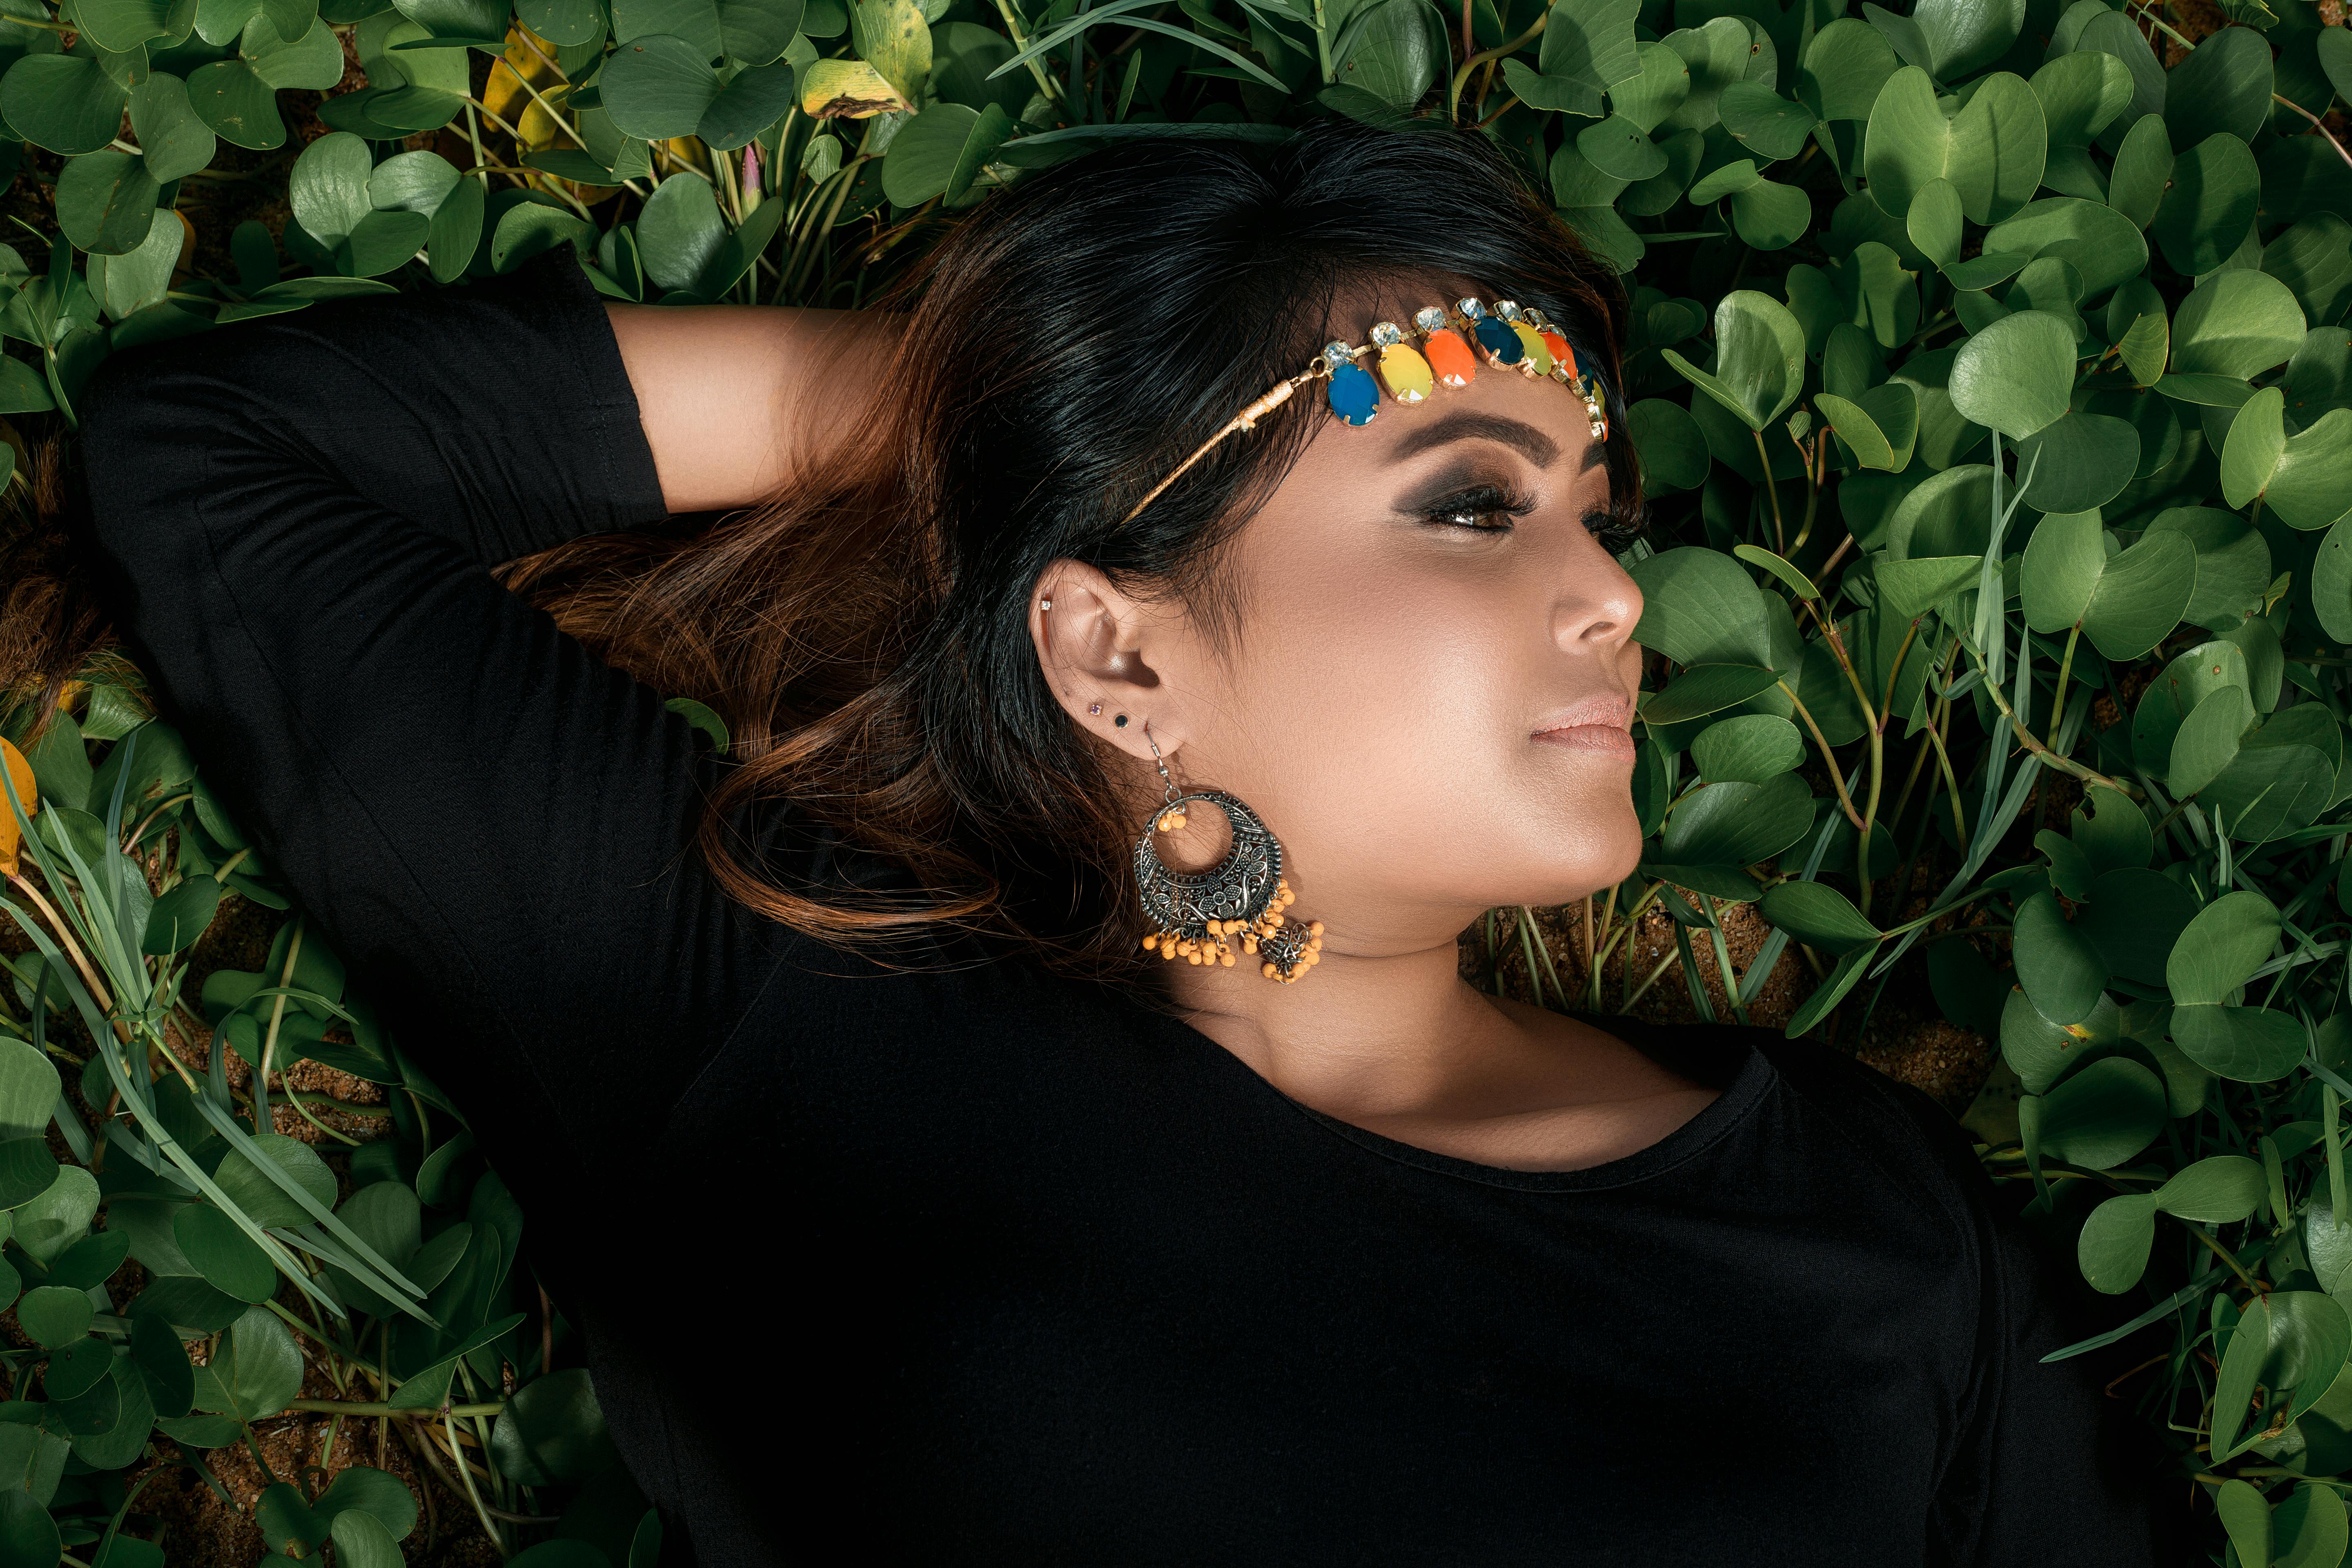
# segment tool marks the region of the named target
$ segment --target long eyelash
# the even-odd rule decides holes
[[[1640,525],[1630,525],[1619,520],[1614,513],[1594,510],[1587,513],[1583,521],[1586,527],[1611,554],[1621,554],[1643,535],[1644,530]]]
[[[1465,515],[1483,517],[1500,513],[1515,519],[1535,510],[1534,499],[1490,483],[1465,489],[1428,507],[1423,515],[1427,521],[1468,531],[1498,533],[1510,531],[1511,524],[1496,527],[1455,521]]]

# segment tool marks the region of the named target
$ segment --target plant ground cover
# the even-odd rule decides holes
[[[37,619],[56,554],[42,511],[86,377],[112,351],[353,293],[446,287],[569,245],[614,299],[857,306],[971,207],[1032,170],[1137,134],[1275,142],[1316,115],[1489,135],[1633,289],[1622,418],[1643,457],[1655,521],[1625,560],[1647,596],[1638,799],[1650,841],[1627,883],[1561,910],[1494,911],[1464,937],[1472,981],[1559,1007],[1762,1024],[1819,1037],[1919,1081],[1958,1115],[2089,1305],[2082,1343],[2168,1455],[2155,1484],[2189,1491],[2210,1562],[2331,1568],[2345,1558],[2352,1455],[2352,1220],[2342,1106],[2352,1094],[2352,757],[2345,735],[2352,662],[2352,40],[2337,0],[0,0],[0,170],[14,177],[0,268],[0,399],[11,517],[2,627]],[[559,1310],[531,1280],[527,1226],[445,1096],[387,1036],[146,703],[138,672],[98,646],[62,694],[0,668],[11,810],[0,1004],[1,1563],[194,1562],[286,1547],[368,1567],[469,1552],[553,1568],[642,1562],[653,1538],[608,1465]]]

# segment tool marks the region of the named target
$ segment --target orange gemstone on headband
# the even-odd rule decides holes
[[[1454,388],[1466,386],[1477,373],[1476,361],[1468,345],[1454,331],[1442,329],[1430,333],[1421,347],[1439,384]]]
[[[1577,362],[1572,349],[1563,335],[1554,331],[1545,331],[1539,334],[1549,350],[1559,368],[1564,369],[1570,380],[1578,380]]]

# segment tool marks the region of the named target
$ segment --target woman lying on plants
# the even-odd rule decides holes
[[[1643,596],[1618,561],[1642,508],[1617,373],[1617,289],[1476,137],[1380,132],[1333,121],[1268,153],[1151,140],[1047,169],[962,221],[892,314],[602,305],[568,256],[477,287],[340,301],[111,358],[83,400],[87,487],[123,625],[210,779],[415,1058],[456,1095],[532,1220],[622,1452],[668,1523],[669,1562],[1437,1563],[2148,1563],[2147,1483],[2063,1342],[2032,1259],[1956,1126],[1925,1096],[1822,1047],[1756,1031],[1576,1018],[1475,991],[1457,975],[1456,935],[1492,905],[1561,905],[1631,875],[1642,837],[1629,794]]]

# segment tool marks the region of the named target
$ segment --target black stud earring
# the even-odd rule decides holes
[[[1125,727],[1129,721],[1127,714],[1118,714],[1115,719],[1115,726],[1119,727]]]

